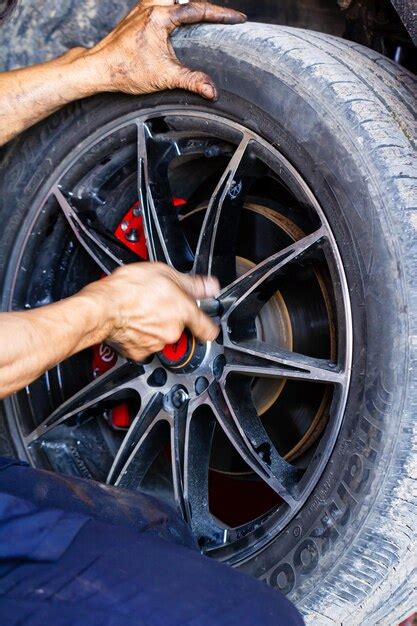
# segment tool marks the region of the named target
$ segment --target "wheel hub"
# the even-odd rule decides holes
[[[165,397],[167,401],[166,408],[177,408],[172,400],[176,391],[183,390],[187,395],[186,401],[196,398],[204,392],[211,383],[221,377],[225,361],[224,354],[224,348],[219,340],[202,344],[198,343],[189,331],[185,331],[176,344],[169,344],[160,352],[154,355],[150,362],[144,365],[147,385],[151,392],[156,386]]]
[[[184,366],[192,359],[195,349],[195,343],[189,335],[189,334],[184,331],[176,343],[166,345],[160,354],[160,359],[162,364],[173,369]]]
[[[157,355],[162,365],[169,370],[185,373],[195,371],[203,361],[207,348],[205,344],[199,344],[190,332],[184,331],[176,343],[171,344],[167,344],[164,349]]]

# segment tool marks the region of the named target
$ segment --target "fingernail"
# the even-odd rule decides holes
[[[231,23],[236,23],[236,24],[245,22],[246,20],[247,22],[247,16],[245,13],[238,11],[233,11],[233,17],[231,21]]]
[[[206,98],[210,100],[214,100],[217,99],[217,94],[215,89],[212,85],[208,83],[204,83],[201,89],[201,94]]]

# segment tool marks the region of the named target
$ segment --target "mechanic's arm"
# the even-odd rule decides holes
[[[101,92],[117,91],[138,95],[168,89],[180,88],[193,91],[208,99],[216,99],[216,89],[210,77],[200,71],[193,71],[181,65],[175,55],[169,36],[178,26],[202,22],[225,23],[240,23],[245,21],[245,15],[230,9],[223,8],[204,2],[193,1],[187,5],[174,5],[172,0],[142,0],[118,25],[112,32],[91,49],[75,48],[55,60],[23,69],[0,73],[0,146],[24,130],[52,113],[69,102]]]
[[[157,263],[138,263],[120,268],[111,275],[87,286],[77,294],[59,302],[29,311],[0,313],[0,399],[24,387],[56,364],[74,354],[97,343],[107,341],[123,355],[137,361],[141,361],[151,354],[159,351],[168,343],[175,343],[186,326],[201,342],[215,340],[219,328],[197,306],[195,300],[217,296],[218,284],[214,278],[193,277],[179,273],[165,265]]]

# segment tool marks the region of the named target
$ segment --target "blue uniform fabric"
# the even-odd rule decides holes
[[[189,529],[170,507],[149,496],[104,486],[87,480],[70,478],[30,468],[24,464],[0,459],[0,622],[1,626],[135,626],[302,626],[303,620],[291,603],[279,593],[237,571],[199,554]]]
[[[0,458],[0,513],[1,527],[10,519],[10,523],[14,523],[13,512],[6,504],[7,496],[20,499],[33,505],[39,515],[47,514],[50,520],[49,529],[51,533],[50,543],[55,545],[55,549],[62,552],[67,548],[74,535],[71,527],[81,526],[90,518],[144,532],[154,534],[162,538],[191,547],[196,547],[195,541],[187,525],[170,506],[149,495],[116,488],[86,479],[70,477],[33,468],[23,461]],[[51,511],[61,511],[61,524],[64,520],[68,527],[68,534],[55,538],[52,528],[54,513]],[[36,543],[38,534],[33,532],[33,537],[26,535],[26,541]],[[25,548],[29,556],[29,544],[25,543]],[[11,517],[7,519],[7,509]],[[16,507],[22,506],[16,502]]]

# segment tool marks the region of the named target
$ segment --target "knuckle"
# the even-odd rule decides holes
[[[164,340],[160,340],[152,344],[149,349],[149,354],[154,354],[158,352],[162,351],[165,346],[167,342],[163,341]]]
[[[121,266],[114,270],[110,275],[110,277],[116,277],[122,275],[123,275],[124,267],[125,266]]]
[[[205,3],[191,3],[183,6],[185,16],[191,18],[201,20],[204,16],[206,12]]]
[[[162,277],[167,278],[172,278],[175,274],[175,270],[174,270],[165,264],[159,261],[154,263],[154,266],[157,271]]]
[[[158,7],[154,5],[150,5],[146,10],[149,17],[151,17],[153,20],[158,14]]]
[[[198,74],[188,68],[183,69],[183,78],[184,82],[187,86],[191,86],[195,84],[197,81]]]
[[[138,350],[132,349],[134,350],[129,350],[128,355],[127,353],[128,358],[134,361],[139,361],[144,356],[142,352]]]
[[[177,6],[175,5],[171,8],[172,16],[177,24],[184,24],[197,22],[203,20],[206,13],[206,9],[204,6],[205,3],[195,2],[185,5]]]
[[[178,283],[178,275],[175,269],[165,265],[163,266],[164,270],[164,274],[167,278],[168,279],[176,284]]]
[[[152,6],[145,6],[144,8],[143,6],[144,17],[146,21],[147,22],[151,20],[154,11],[154,7]]]
[[[176,325],[167,330],[166,337],[166,343],[171,344],[171,343],[175,343],[179,339],[181,335],[183,330],[182,326],[178,325],[179,326]]]
[[[164,13],[164,7],[158,6],[150,6],[150,7],[146,9],[148,21],[151,23],[155,24],[159,24]]]

